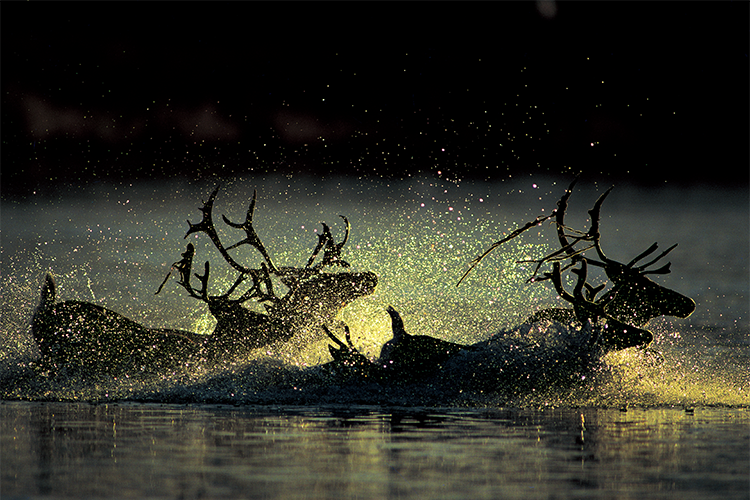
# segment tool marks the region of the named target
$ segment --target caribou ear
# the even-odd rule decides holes
[[[56,299],[56,285],[54,279],[51,274],[47,274],[45,277],[41,293],[41,298],[39,307],[46,310],[50,308],[54,303]]]

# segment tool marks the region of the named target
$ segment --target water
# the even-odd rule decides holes
[[[747,498],[750,342],[748,294],[748,189],[714,190],[706,187],[647,189],[618,185],[602,208],[602,244],[609,257],[626,262],[657,240],[662,248],[680,243],[670,257],[673,273],[654,280],[695,299],[697,311],[685,320],[661,318],[649,324],[656,337],[650,351],[629,350],[608,354],[580,381],[560,387],[511,380],[501,387],[479,383],[395,389],[363,384],[322,384],[314,367],[330,360],[325,340],[274,351],[263,350],[228,371],[168,375],[159,379],[96,380],[81,376],[18,380],[38,354],[27,327],[45,272],[56,275],[60,297],[99,303],[150,327],[169,327],[207,333],[213,328],[211,315],[173,283],[157,297],[154,291],[184,249],[185,219],[200,220],[198,208],[217,182],[196,183],[94,184],[2,203],[2,420],[2,497],[71,497],[86,487],[88,497],[378,497],[493,497],[544,498],[693,496]],[[353,234],[343,253],[355,269],[379,274],[377,292],[348,306],[339,317],[350,327],[356,347],[373,358],[390,335],[388,304],[401,311],[408,331],[471,344],[518,325],[537,309],[561,303],[549,286],[524,284],[532,269],[516,260],[543,255],[554,243],[553,227],[537,227],[488,256],[460,287],[454,286],[469,261],[504,234],[553,207],[570,180],[533,177],[494,183],[453,182],[425,177],[396,181],[303,178],[298,176],[224,180],[214,212],[241,220],[253,188],[259,191],[254,226],[279,265],[303,265],[316,242],[321,220],[331,224],[337,240],[344,230],[337,214],[349,217]],[[586,211],[606,186],[583,181],[571,198],[567,221],[574,227],[586,227]],[[451,366],[459,380],[486,373],[469,359]],[[553,356],[525,357],[530,373],[549,371]],[[218,274],[220,258],[195,239],[199,262],[207,257]],[[231,283],[233,276],[226,270],[216,284]]]
[[[230,407],[211,405],[120,404],[104,405],[45,403],[7,403],[0,405],[3,454],[7,457],[3,467],[3,498],[426,498],[675,498],[747,498],[747,462],[736,459],[748,453],[747,435],[748,413],[746,409],[697,409],[690,414],[680,409],[635,409],[625,412],[609,409],[500,409],[328,407]]]

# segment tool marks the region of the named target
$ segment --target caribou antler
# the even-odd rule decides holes
[[[459,281],[458,285],[482,259],[500,245],[518,236],[530,228],[554,217],[560,248],[539,259],[518,261],[537,264],[528,282],[552,280],[556,290],[561,297],[575,306],[577,316],[592,319],[608,317],[610,323],[623,321],[636,326],[644,325],[652,318],[663,315],[686,317],[695,310],[695,303],[689,298],[655,283],[645,276],[649,274],[665,274],[670,272],[670,263],[652,271],[647,269],[671,252],[677,245],[672,246],[647,263],[637,266],[638,262],[655,252],[659,246],[655,243],[625,265],[607,257],[602,250],[600,228],[600,214],[603,203],[613,188],[609,189],[599,196],[594,205],[588,212],[591,219],[590,228],[585,232],[565,226],[565,216],[572,191],[576,183],[575,178],[557,203],[557,207],[550,215],[540,216],[489,247],[484,253],[472,261],[469,268]],[[603,268],[612,285],[610,290],[597,299],[598,294],[606,287],[606,283],[594,286],[586,282],[588,264]],[[562,273],[569,269],[579,277],[573,294],[569,294],[562,287]],[[585,258],[585,253],[592,248],[601,260]],[[552,263],[553,270],[540,275],[541,267],[547,263]],[[578,263],[582,263],[580,268],[572,268]]]
[[[178,283],[187,291],[190,296],[208,303],[210,299],[229,300],[230,295],[249,277],[253,280],[253,286],[238,298],[230,301],[234,303],[242,303],[254,297],[261,302],[268,302],[275,303],[280,300],[274,293],[271,275],[280,273],[258,236],[252,224],[257,195],[255,189],[247,211],[245,221],[241,223],[231,222],[226,216],[222,215],[224,222],[231,227],[244,230],[246,237],[235,244],[225,247],[219,237],[213,222],[213,205],[219,189],[218,185],[200,209],[203,215],[202,219],[199,223],[194,224],[188,220],[189,230],[185,233],[185,238],[194,233],[205,233],[228,264],[240,273],[231,287],[223,294],[216,296],[208,296],[208,284],[210,269],[209,261],[205,262],[205,269],[202,275],[194,274],[201,284],[200,288],[196,289],[191,284],[192,263],[195,251],[194,246],[189,242],[186,252],[182,254],[182,259],[172,265],[170,271],[156,293],[160,292],[168,279],[172,270],[177,270],[180,275]],[[247,244],[257,249],[266,261],[261,263],[260,269],[247,267],[239,264],[227,251],[239,247],[243,244]]]
[[[195,252],[194,246],[189,243],[180,261],[174,263],[156,293],[160,292],[173,271],[177,271],[180,277],[178,282],[188,293],[191,297],[207,302],[214,299],[218,299],[230,301],[229,297],[249,276],[253,284],[244,294],[230,302],[239,303],[252,299],[256,299],[261,302],[271,302],[265,307],[273,307],[282,299],[275,295],[271,277],[276,276],[290,289],[297,287],[301,281],[316,275],[325,267],[336,265],[347,268],[349,264],[341,258],[342,247],[348,242],[351,226],[346,216],[340,215],[345,224],[345,233],[342,243],[336,244],[331,233],[330,227],[322,222],[323,232],[318,235],[318,242],[304,268],[276,266],[252,225],[257,196],[255,189],[243,223],[232,222],[222,214],[222,219],[228,226],[245,231],[245,238],[229,246],[225,246],[220,239],[213,220],[213,206],[219,190],[217,185],[201,208],[202,220],[194,224],[188,220],[189,227],[184,238],[194,233],[205,233],[227,263],[239,273],[233,285],[223,294],[215,296],[208,296],[208,286],[210,266],[206,261],[204,274],[192,273],[192,264]],[[264,259],[259,268],[253,268],[242,265],[233,258],[228,251],[247,244],[258,250]],[[194,288],[191,284],[192,275],[200,281],[200,288]],[[319,263],[314,264],[322,249],[323,256]]]
[[[547,273],[541,278],[536,278],[542,265],[547,262],[553,262],[571,259],[570,263],[562,270],[566,270],[577,262],[577,257],[593,247],[593,243],[584,249],[576,249],[575,245],[582,241],[592,241],[592,230],[598,231],[598,226],[586,233],[569,228],[563,223],[568,204],[568,200],[579,178],[575,178],[557,203],[557,208],[549,215],[541,215],[512,232],[504,238],[492,244],[484,253],[472,260],[468,269],[459,280],[455,286],[459,286],[472,270],[490,253],[503,244],[515,238],[531,228],[537,226],[554,217],[556,222],[558,238],[562,247],[539,260],[522,260],[517,263],[531,262],[537,264],[528,282],[549,280],[552,276]],[[565,229],[567,229],[576,234],[565,234]],[[601,202],[609,192],[601,197]],[[573,238],[573,242],[569,242],[567,238]]]
[[[202,232],[207,234],[222,256],[231,266],[242,273],[249,273],[251,269],[239,264],[229,255],[228,250],[236,248],[244,244],[249,244],[258,250],[264,258],[271,272],[278,273],[278,270],[272,260],[253,227],[252,222],[256,201],[257,191],[254,190],[252,199],[247,212],[245,221],[242,223],[234,223],[228,220],[226,216],[222,216],[225,223],[231,227],[245,230],[246,238],[226,248],[222,244],[213,223],[212,216],[213,204],[219,189],[218,185],[217,187],[211,194],[208,201],[200,209],[203,213],[203,218],[199,224],[193,224],[188,219],[189,228],[185,236],[186,239],[190,234],[197,232]]]
[[[322,248],[325,251],[321,262],[312,268],[318,269],[325,266],[334,265],[339,265],[346,268],[351,267],[348,263],[341,259],[341,250],[348,240],[350,232],[351,226],[348,219],[342,215],[338,215],[345,221],[345,235],[343,240],[340,244],[336,244],[333,238],[328,225],[322,222],[323,232],[318,236],[319,240],[308,261],[305,267],[310,269]]]
[[[201,284],[200,288],[194,288],[191,283],[192,263],[195,251],[194,247],[190,242],[180,261],[173,263],[168,273],[156,292],[159,295],[174,269],[181,275],[178,282],[188,293],[192,297],[207,303],[212,299],[229,299],[232,293],[250,276],[253,281],[253,286],[238,298],[230,301],[234,303],[241,303],[256,297],[260,302],[269,301],[273,303],[279,300],[273,292],[273,287],[268,269],[263,262],[260,269],[251,269],[246,273],[240,273],[231,287],[223,295],[213,296],[208,296],[208,285],[210,270],[210,264],[207,260],[204,265],[204,272],[201,276],[198,272],[193,274]],[[262,291],[261,285],[265,286],[266,292]]]
[[[253,227],[253,219],[257,196],[254,190],[244,222],[233,222],[223,215],[222,220],[231,228],[244,230],[245,237],[232,245],[225,246],[219,237],[213,218],[213,207],[218,191],[217,186],[201,208],[202,218],[198,223],[190,222],[186,237],[194,233],[205,233],[225,260],[238,274],[233,284],[221,295],[209,295],[210,265],[207,261],[202,274],[191,272],[196,248],[189,242],[181,260],[174,263],[156,293],[160,293],[174,270],[179,276],[177,282],[194,298],[205,302],[216,321],[211,341],[221,348],[238,342],[247,347],[260,347],[287,340],[296,335],[314,335],[324,325],[333,320],[340,310],[356,298],[371,294],[377,285],[377,276],[370,272],[324,272],[324,267],[333,266],[349,267],[348,263],[341,259],[341,250],[349,238],[350,226],[347,217],[341,216],[347,227],[342,243],[336,244],[329,228],[325,223],[312,254],[305,267],[280,267],[275,264]],[[243,245],[249,245],[259,251],[263,258],[258,269],[240,264],[229,252]],[[264,314],[242,305],[252,298],[266,307]],[[283,295],[275,293],[274,286],[279,281],[285,288]],[[244,293],[237,292],[238,288],[249,280],[253,282]],[[319,263],[314,263],[322,250],[323,256]],[[199,285],[194,287],[191,280],[198,278]]]
[[[269,301],[275,304],[279,299],[274,293],[270,274],[279,272],[254,229],[252,223],[257,194],[255,190],[243,223],[234,223],[222,216],[225,223],[231,227],[245,230],[246,238],[228,247],[224,247],[214,226],[212,213],[213,205],[219,189],[218,185],[200,209],[203,214],[201,222],[194,224],[188,220],[189,228],[185,235],[186,239],[190,234],[201,232],[207,234],[214,245],[230,266],[240,272],[233,285],[223,294],[216,296],[208,296],[208,285],[210,270],[210,264],[206,260],[203,274],[194,274],[201,284],[200,288],[196,289],[191,284],[192,263],[195,252],[194,247],[190,242],[187,246],[186,252],[181,255],[182,259],[172,264],[170,271],[155,294],[160,293],[174,269],[181,275],[178,282],[188,293],[192,297],[207,302],[214,299],[225,300],[235,303],[241,303],[255,297],[261,302]],[[258,250],[267,262],[261,263],[261,269],[248,268],[235,261],[228,251],[244,244],[249,244]],[[249,277],[253,280],[253,286],[238,298],[230,301],[231,294]]]
[[[339,347],[337,348],[329,344],[328,347],[333,361],[325,365],[327,371],[336,373],[337,377],[351,377],[368,379],[376,381],[380,381],[384,380],[386,375],[381,367],[371,362],[354,346],[351,337],[350,331],[348,326],[344,324],[345,337],[346,343],[343,342],[334,335],[327,326],[323,325],[322,327],[327,336]]]

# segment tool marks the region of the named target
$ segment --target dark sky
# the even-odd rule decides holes
[[[103,179],[221,175],[270,172],[395,176],[421,171],[452,178],[500,179],[532,172],[583,173],[645,183],[747,183],[749,166],[748,83],[749,10],[747,2],[640,2],[524,3],[29,3],[2,3],[2,191],[21,195],[38,188]]]

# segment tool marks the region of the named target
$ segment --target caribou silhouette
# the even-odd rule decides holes
[[[174,271],[179,275],[177,283],[192,297],[206,304],[217,322],[211,335],[199,335],[188,331],[145,327],[118,313],[95,304],[79,301],[57,302],[55,281],[50,274],[44,278],[40,303],[32,319],[32,333],[42,355],[41,365],[50,368],[86,371],[92,373],[126,374],[159,373],[199,364],[216,363],[246,357],[252,349],[288,341],[296,336],[310,341],[310,332],[318,333],[323,325],[332,321],[341,309],[356,299],[374,293],[378,280],[373,272],[349,272],[349,264],[340,256],[351,229],[348,218],[341,216],[347,227],[342,243],[336,244],[326,223],[316,246],[304,267],[277,267],[252,226],[257,193],[253,193],[244,223],[233,223],[223,216],[226,225],[245,231],[245,239],[227,247],[223,245],[214,226],[212,212],[218,186],[201,208],[203,218],[197,225],[190,222],[186,237],[193,233],[206,233],[224,259],[238,274],[234,284],[222,294],[209,295],[210,264],[206,260],[203,275],[191,271],[196,248],[191,244],[172,267],[156,293],[161,291]],[[247,244],[258,250],[264,259],[258,269],[239,264],[228,251]],[[251,310],[242,305],[251,300],[264,304],[265,314]],[[279,295],[274,289],[272,278],[278,279],[287,290]],[[249,280],[250,286],[241,294],[237,290]],[[191,282],[195,277],[200,284],[196,289]]]
[[[550,215],[539,216],[492,245],[470,263],[469,268],[458,281],[457,287],[475,267],[495,249],[529,229],[554,218],[560,248],[538,260],[522,261],[537,264],[528,282],[535,283],[550,280],[561,298],[571,304],[573,308],[550,308],[539,311],[527,319],[525,323],[558,322],[588,333],[587,352],[603,353],[634,347],[646,347],[653,339],[653,334],[644,328],[651,319],[661,316],[688,317],[695,309],[695,302],[688,297],[653,282],[647,275],[670,273],[670,262],[655,270],[646,270],[675,249],[675,244],[645,264],[635,265],[658,249],[656,242],[626,265],[609,258],[602,251],[599,224],[601,207],[612,188],[601,194],[590,211],[591,227],[586,231],[575,230],[565,225],[564,217],[577,178],[569,186]],[[325,332],[335,345],[328,345],[332,360],[326,369],[339,375],[387,383],[402,383],[421,379],[439,373],[447,362],[462,352],[479,350],[488,347],[487,340],[471,345],[456,344],[427,335],[411,335],[405,332],[402,319],[396,310],[389,306],[388,311],[392,321],[393,338],[384,344],[378,359],[371,361],[353,345],[348,327],[344,326],[346,342],[341,341],[324,325]],[[603,268],[612,286],[607,289],[607,282],[595,286],[587,282],[589,264]],[[564,290],[562,276],[567,269],[577,277],[573,293]],[[594,249],[600,260],[585,258],[585,251]],[[551,263],[552,270],[542,272],[541,267]]]

